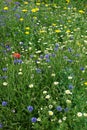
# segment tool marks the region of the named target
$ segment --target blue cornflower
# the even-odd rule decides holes
[[[22,60],[20,59],[15,59],[14,62],[14,64],[21,63],[22,63]]]
[[[55,57],[57,55],[53,53],[53,54],[50,55],[53,57]]]
[[[71,63],[74,61],[70,59],[66,60]]]
[[[42,55],[40,55],[40,58],[43,59],[45,57]]]
[[[2,103],[2,106],[6,106],[7,104],[6,100],[5,102],[4,100]]]
[[[15,14],[15,17],[19,19],[20,17],[20,15],[19,14]],[[21,42],[20,43],[21,45]]]
[[[3,71],[7,71],[7,68],[2,68]]]
[[[58,42],[57,44],[56,42],[55,47],[58,48],[59,46]]]
[[[41,73],[41,69],[37,68],[36,71],[37,73]]]
[[[50,59],[46,59],[46,62],[50,62]]]
[[[27,108],[29,112],[32,112],[34,108],[32,107],[34,106],[28,106]]]
[[[15,2],[16,5],[20,5],[20,2]]]
[[[50,57],[49,53],[48,55],[47,53],[44,57],[47,59]]]
[[[32,117],[31,120],[32,123],[34,123],[38,120],[37,119],[36,117]]]
[[[18,59],[15,59],[14,62],[14,64],[18,63]]]
[[[0,124],[0,128],[3,128],[3,126],[1,122]]]
[[[18,59],[18,63],[22,63],[22,60],[20,59]]]
[[[73,85],[70,84],[68,87],[69,89],[73,89]]]
[[[82,67],[81,66],[80,70],[84,71],[84,68]]]
[[[7,76],[2,76],[2,79],[7,79],[9,77]]]
[[[57,108],[57,111],[61,112],[62,111],[62,107],[61,106],[57,106],[56,110]]]
[[[68,51],[71,52],[72,52],[72,48],[68,48]]]
[[[59,49],[55,47],[54,50],[55,51],[57,51]]]

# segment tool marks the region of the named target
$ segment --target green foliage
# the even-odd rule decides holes
[[[0,129],[7,130],[56,130],[87,130],[87,111],[86,113],[87,106],[87,66],[86,64],[87,60],[86,55],[87,57],[87,32],[86,28],[87,26],[86,9],[87,7],[85,3],[87,1],[72,1],[72,0],[68,3],[63,0],[59,1],[55,0],[51,1],[35,1],[33,0],[29,1],[25,1],[7,0],[0,3]]]

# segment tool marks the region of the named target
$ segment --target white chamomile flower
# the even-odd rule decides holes
[[[49,99],[50,97],[50,95],[46,95],[46,97],[44,98]]]
[[[9,84],[7,82],[3,82],[3,86],[7,86]]]
[[[35,85],[31,84],[30,83],[29,88],[33,88],[33,86]]]
[[[60,83],[56,81],[55,80],[54,85],[58,85]]]
[[[78,112],[77,115],[78,117],[82,117],[82,113],[80,112]]]
[[[54,114],[53,111],[48,111],[49,115],[52,116]]]
[[[73,78],[72,76],[68,76],[68,78],[69,80]]]
[[[66,89],[65,94],[73,94],[69,91],[71,90],[67,90]]]

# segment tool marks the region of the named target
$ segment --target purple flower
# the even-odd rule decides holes
[[[3,71],[7,71],[7,68],[2,68]]]
[[[62,111],[62,107],[61,106],[57,106],[56,110],[57,108],[57,111],[61,112]]]
[[[69,85],[68,87],[69,89],[73,89],[73,85]]]
[[[46,59],[46,62],[50,62],[50,59]]]
[[[72,52],[72,48],[68,48],[68,51],[71,52]]]
[[[34,123],[38,120],[37,119],[36,117],[32,117],[31,120],[32,123]]]
[[[22,60],[20,59],[15,59],[14,62],[14,64],[21,63],[22,63]]]
[[[80,70],[84,71],[84,68],[82,67],[81,66]]]
[[[29,112],[32,112],[33,110],[33,106],[28,106],[27,108]]]
[[[50,55],[53,57],[55,57],[57,55],[53,53],[53,54]]]
[[[20,17],[20,15],[19,14],[15,14],[15,17],[19,19]]]
[[[7,76],[2,76],[2,79],[7,79],[9,77]]]
[[[45,58],[48,59],[50,55],[48,53],[47,55],[46,53]]]
[[[36,71],[37,73],[41,73],[41,69],[37,68]]]
[[[40,55],[40,58],[43,59],[45,57],[42,55]]]
[[[16,5],[20,5],[20,2],[15,2]]]
[[[74,61],[70,59],[66,60],[71,63]]]
[[[59,46],[58,42],[57,44],[56,42],[55,47],[58,48]]]
[[[0,124],[0,128],[4,127],[3,126],[1,122]]]
[[[4,100],[2,103],[2,106],[6,106],[7,104],[6,100],[5,102]]]

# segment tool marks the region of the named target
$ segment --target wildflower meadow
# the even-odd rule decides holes
[[[21,0],[0,0],[0,130],[87,130],[87,1],[85,0]]]

